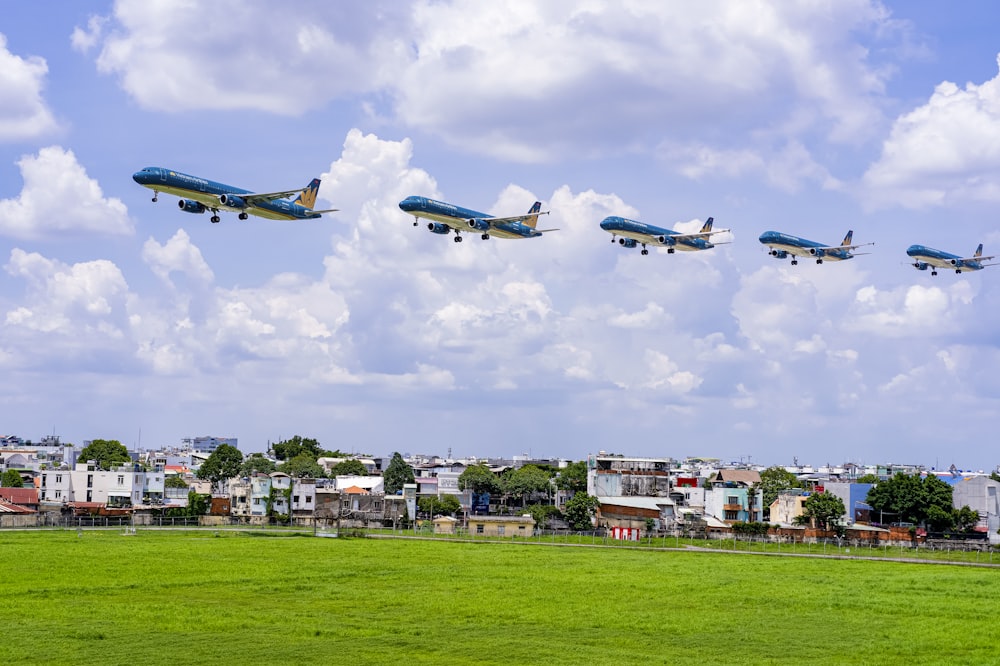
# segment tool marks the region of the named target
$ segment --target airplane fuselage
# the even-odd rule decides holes
[[[134,174],[133,178],[137,183],[158,193],[165,193],[177,196],[184,200],[196,202],[211,211],[244,212],[268,219],[279,220],[296,220],[321,218],[320,214],[292,201],[281,199],[259,202],[245,208],[226,205],[220,201],[220,197],[238,197],[242,195],[253,195],[251,191],[160,167],[147,167]],[[190,210],[187,212],[204,212],[204,210]]]
[[[807,257],[812,257],[818,260],[827,261],[840,261],[850,259],[854,256],[849,249],[843,249],[828,246],[803,238],[775,231],[765,231],[759,238],[759,242],[772,249],[772,254],[778,258],[783,258],[788,255]]]
[[[685,235],[678,232],[622,217],[616,216],[608,216],[600,224],[601,228],[614,236],[633,240],[640,244],[654,244],[685,251],[694,251],[712,249],[715,245],[704,238],[689,238],[677,239],[673,237]]]
[[[966,271],[976,271],[984,268],[982,261],[974,258],[963,258],[957,255],[921,245],[914,244],[907,249],[907,255],[916,260],[915,266],[921,270],[925,270],[929,266],[954,270],[959,273]]]
[[[418,218],[422,218],[448,227],[457,233],[476,231],[476,227],[470,226],[470,221],[490,220],[495,217],[489,214],[420,196],[410,196],[399,203],[400,209]],[[523,223],[514,221],[490,223],[488,234],[499,238],[514,239],[541,237],[543,233]]]

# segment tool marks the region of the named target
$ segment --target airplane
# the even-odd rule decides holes
[[[919,270],[924,271],[930,267],[932,276],[937,275],[937,268],[953,268],[958,275],[965,271],[977,271],[987,266],[996,265],[995,263],[981,263],[995,258],[995,256],[982,256],[983,245],[980,243],[972,257],[968,258],[962,258],[957,255],[920,245],[911,245],[907,250],[907,254],[916,260],[912,265]]]
[[[508,239],[533,238],[558,229],[536,229],[538,215],[548,215],[548,211],[540,213],[541,203],[536,201],[526,214],[512,217],[498,217],[420,196],[409,196],[398,204],[400,209],[414,216],[413,226],[419,226],[418,217],[430,220],[426,228],[433,233],[446,235],[454,231],[454,243],[462,242],[462,231],[480,231],[482,240],[487,240],[492,236]]]
[[[182,197],[178,203],[180,210],[190,213],[201,214],[208,210],[212,211],[211,223],[219,223],[219,211],[237,212],[240,220],[248,220],[248,213],[264,218],[278,220],[298,220],[319,218],[323,213],[336,212],[337,209],[313,210],[321,180],[315,178],[304,188],[279,192],[257,193],[160,167],[147,167],[133,174],[133,178],[138,184],[153,190],[152,202],[157,202],[159,193],[164,192]],[[294,194],[299,194],[292,202],[284,199]]]
[[[642,245],[641,255],[648,255],[647,243],[666,245],[668,254],[673,254],[676,249],[687,251],[705,250],[716,246],[709,240],[712,235],[726,232],[730,229],[712,230],[714,218],[709,217],[699,232],[686,234],[617,216],[608,216],[600,224],[602,229],[612,234],[612,243],[617,240],[623,247],[634,248],[638,244]]]
[[[759,241],[770,248],[769,254],[778,259],[784,259],[792,254],[791,265],[798,264],[797,257],[814,257],[817,264],[822,264],[825,260],[838,261],[850,259],[856,256],[869,253],[857,253],[851,252],[859,247],[875,244],[873,242],[857,245],[852,244],[853,231],[851,229],[846,235],[840,246],[827,246],[802,238],[774,231],[766,231],[759,237]]]

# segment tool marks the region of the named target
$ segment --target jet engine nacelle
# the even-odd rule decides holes
[[[771,256],[772,256],[778,259],[784,259],[788,257],[788,252],[783,250],[772,249],[770,252]]]
[[[676,241],[668,235],[662,235],[656,238],[658,242],[663,245],[672,246],[676,245]]]
[[[961,260],[955,259],[951,259],[949,263],[953,266],[958,266],[962,265],[962,264]]]
[[[195,201],[184,199],[180,199],[178,202],[179,208],[185,212],[199,214],[206,212],[206,208],[202,203]]]
[[[823,249],[815,248],[810,248],[809,250],[810,254],[818,258],[822,258],[826,254]]]
[[[450,233],[450,229],[447,225],[440,223],[432,222],[427,225],[429,231],[433,233],[440,234],[444,235]]]
[[[242,209],[246,207],[246,203],[244,199],[236,195],[222,194],[218,197],[221,205],[233,208]]]
[[[474,218],[468,220],[468,226],[473,229],[480,231],[485,232],[489,231],[490,227],[489,223],[481,219]]]
[[[918,261],[913,264],[915,268],[921,271],[925,271],[929,268],[929,264],[925,262],[920,262]]]
[[[623,247],[630,248],[635,248],[637,245],[637,241],[634,239],[630,239],[622,238],[618,241]]]

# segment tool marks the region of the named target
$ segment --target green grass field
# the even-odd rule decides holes
[[[141,531],[129,538],[114,531],[0,532],[4,632],[0,644],[0,663],[122,664],[239,663],[483,664],[864,663],[997,663],[1000,632],[994,615],[1000,584],[1000,571],[956,566],[688,552],[397,540],[249,536],[238,533]]]

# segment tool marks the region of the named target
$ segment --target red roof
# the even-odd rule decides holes
[[[37,506],[39,502],[38,497],[38,491],[34,488],[22,488],[0,487],[0,497],[12,504],[27,506]]]
[[[17,514],[32,513],[36,513],[36,511],[27,507],[7,502],[6,500],[0,499],[0,513],[13,513]]]

